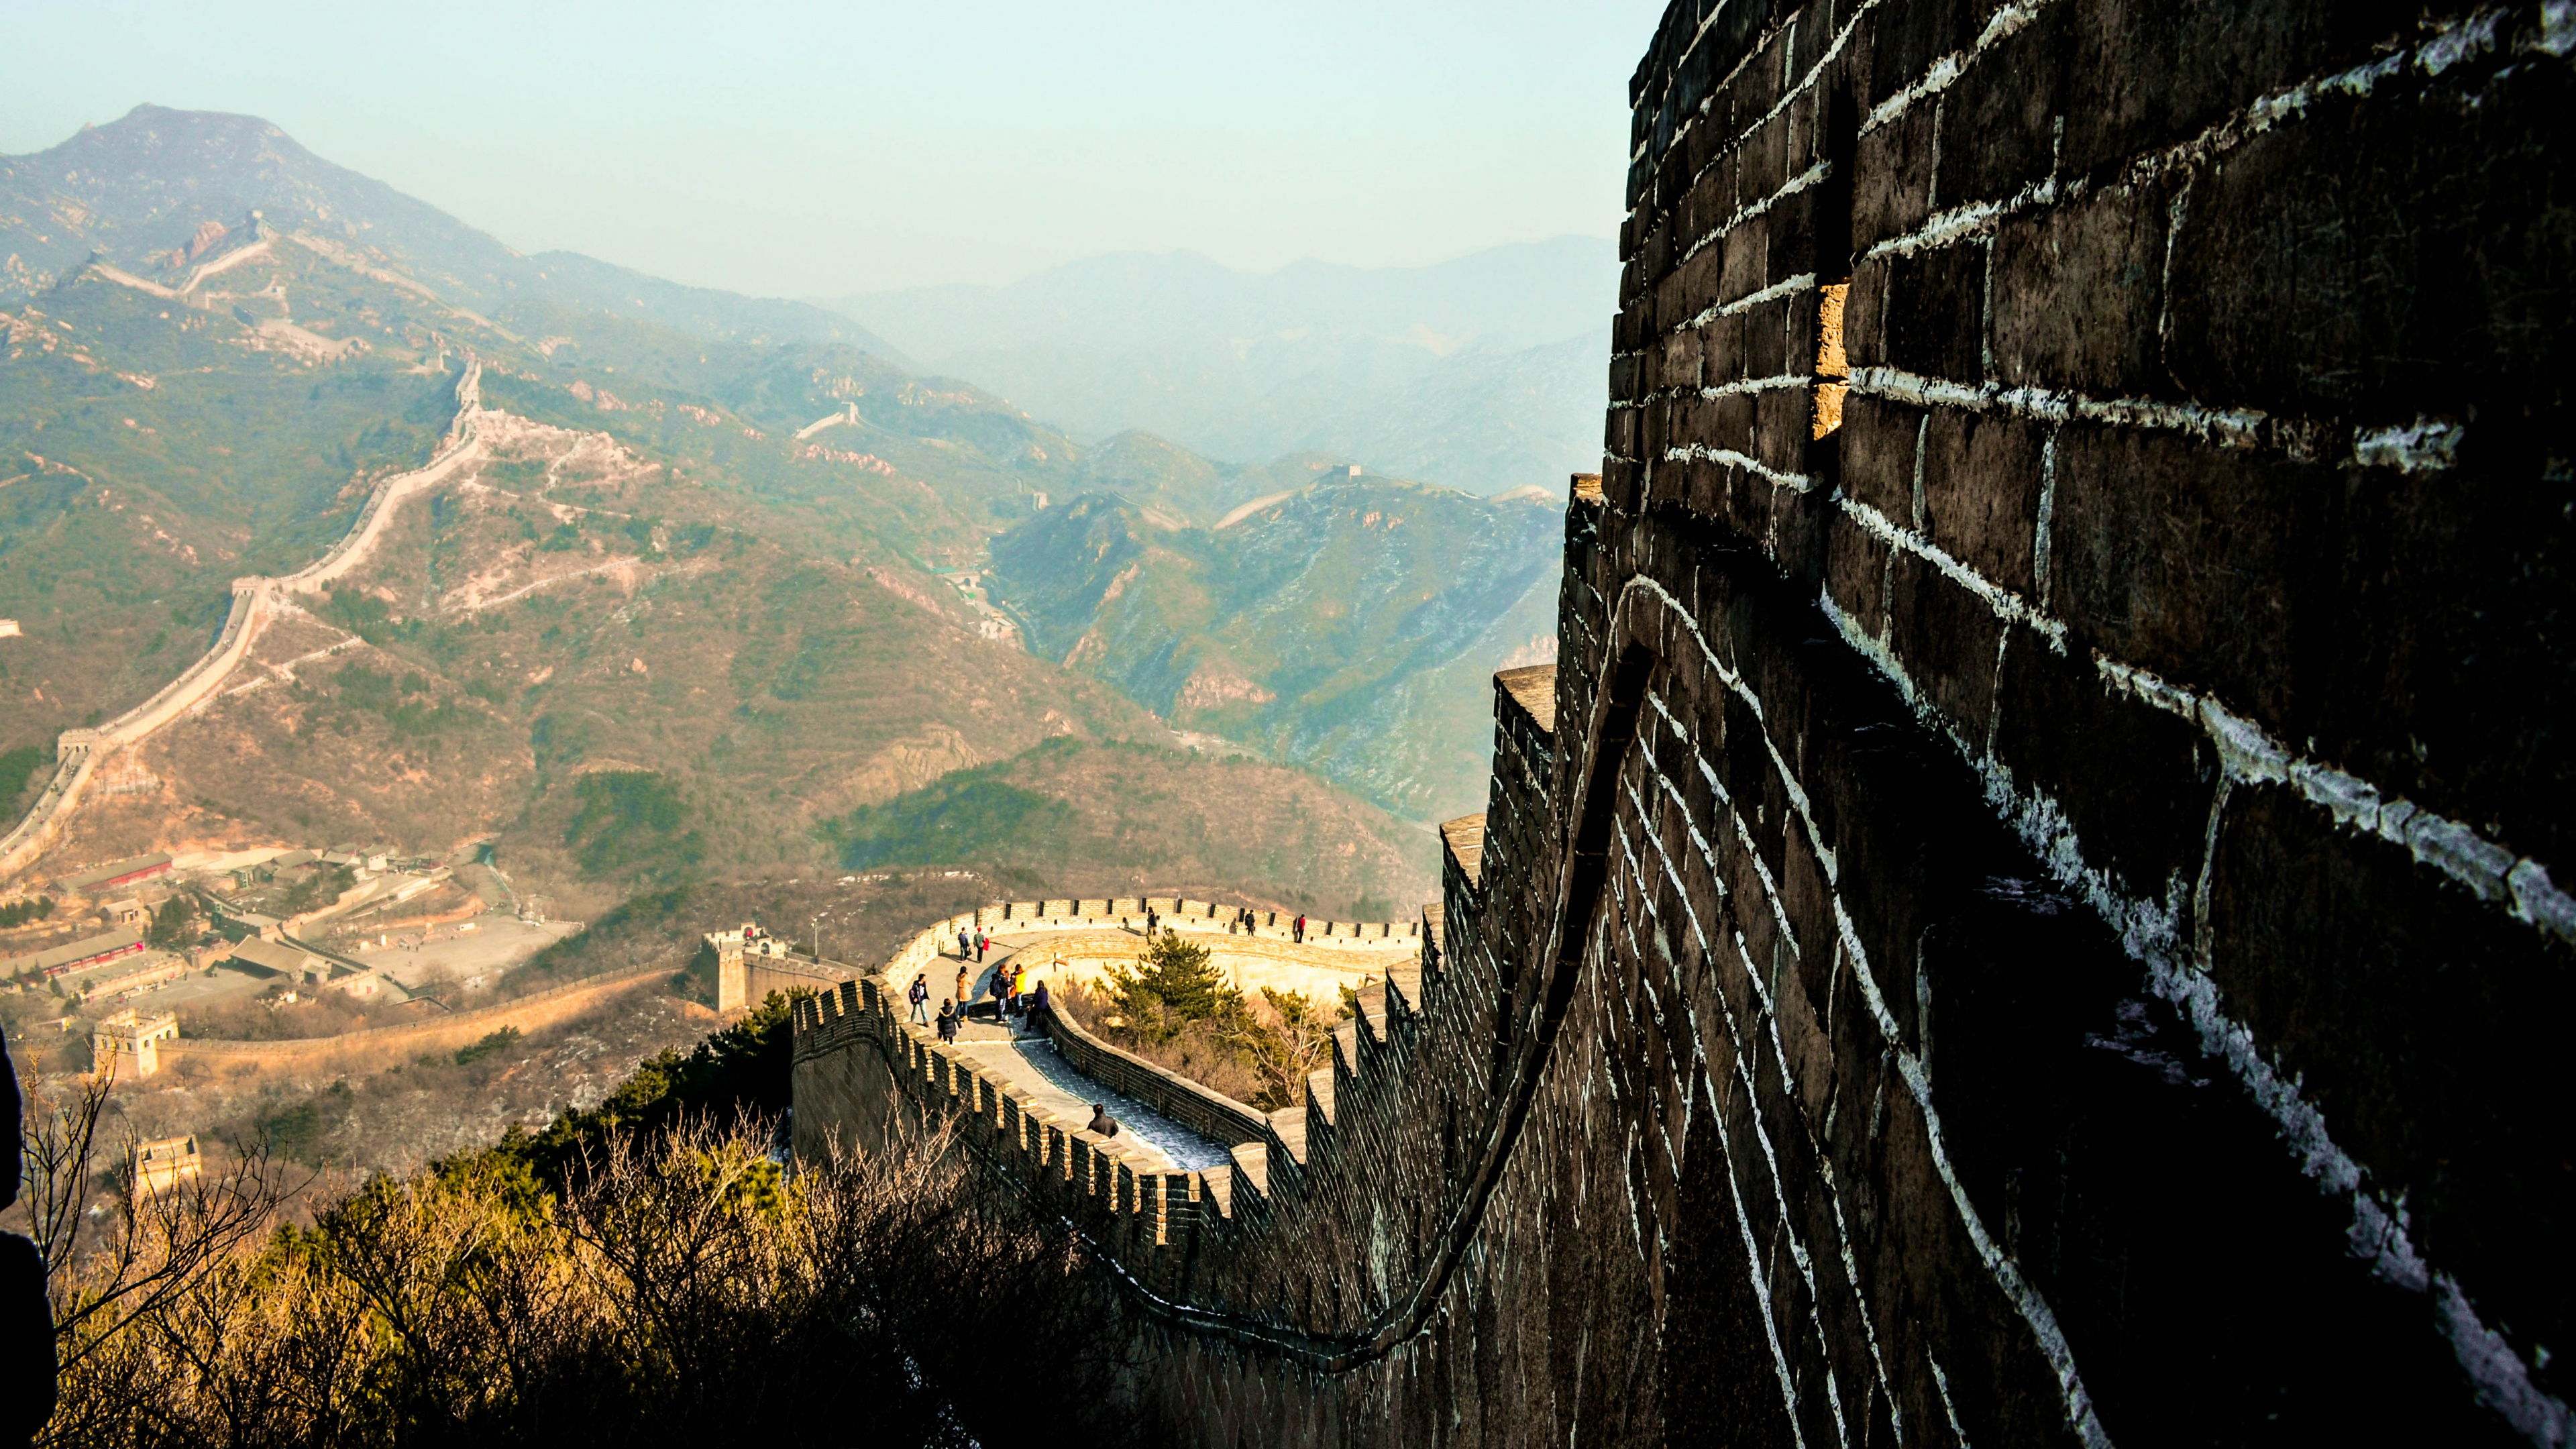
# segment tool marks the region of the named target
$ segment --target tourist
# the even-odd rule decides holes
[[[970,967],[962,965],[957,974],[954,992],[954,1000],[958,1003],[957,1012],[961,1019],[965,1016],[973,996],[971,989],[973,973]]]
[[[957,933],[959,952],[961,959],[972,954],[969,931],[964,928],[960,928]]]
[[[939,1039],[944,1043],[954,1043],[957,1032],[957,1015],[952,1000],[943,998],[936,1019],[936,1029]]]
[[[1155,935],[1159,917],[1149,903],[1145,910],[1145,937],[1150,941]]]
[[[1095,1116],[1088,1125],[1089,1130],[1105,1138],[1113,1138],[1121,1131],[1118,1122],[1108,1114],[1104,1104],[1095,1103]]]
[[[1004,967],[997,966],[991,974],[990,991],[994,1003],[996,1022],[1004,1020],[1005,1008],[1010,988],[1010,971]]]
[[[1011,970],[1012,980],[1010,998],[1012,1010],[1015,1015],[1025,1016],[1025,996],[1028,985],[1028,968],[1024,965],[1018,965]]]
[[[983,962],[990,943],[990,938],[987,933],[979,929],[975,936],[975,960],[979,965]]]
[[[1039,980],[1030,999],[1027,1021],[1030,1029],[1044,1034],[1052,1024],[1053,1014],[1050,994],[1044,980]]]
[[[907,997],[911,1005],[911,1020],[917,1024],[931,1024],[927,1003],[930,993],[926,983],[926,974],[917,974],[915,980],[908,989]]]
[[[1293,939],[1295,943],[1302,944],[1304,937],[1306,925],[1306,917],[1301,913],[1295,917],[1293,929]]]

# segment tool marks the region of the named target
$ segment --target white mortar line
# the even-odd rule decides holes
[[[1968,48],[1941,56],[1919,77],[1874,107],[1857,134],[1867,135],[1903,115],[1915,102],[1947,89],[1987,50],[2026,27],[2045,8],[2049,0],[2021,0],[1998,9]]]
[[[1719,317],[1737,314],[1766,303],[1814,289],[1817,280],[1815,272],[1805,272],[1788,278],[1728,303],[1713,304],[1675,327],[1675,332],[1698,328]]]
[[[2286,784],[2340,823],[2407,849],[2416,860],[2436,868],[2485,902],[2510,903],[2507,914],[2544,933],[2576,946],[2576,899],[2556,886],[2540,861],[2516,853],[2462,822],[2425,811],[2400,798],[2389,799],[2372,782],[2292,752],[2253,721],[2233,712],[2209,695],[2170,684],[2147,671],[2095,653],[2096,670],[2111,688],[2199,724],[2214,744],[2228,777],[2236,782]]]
[[[1838,889],[1838,866],[1833,853],[1820,847],[1815,852],[1826,876],[1840,938],[1855,962],[1855,978],[1924,1121],[1928,1154],[1971,1243],[1998,1286],[2013,1303],[2057,1379],[2069,1426],[2089,1446],[2106,1449],[2111,1441],[2099,1421],[2053,1309],[1988,1231],[1951,1163],[1928,1076],[1919,1057],[1903,1044],[1894,1018],[1880,994]],[[1770,735],[1760,699],[1710,646],[1695,617],[1668,590],[1651,578],[1637,576],[1625,581],[1619,598],[1620,612],[1641,593],[1657,598],[1698,646],[1710,672],[1752,711],[1777,768],[1791,784],[1792,795],[1811,841],[1820,841],[1811,809]]]
[[[1698,444],[1668,447],[1659,461],[1678,462],[1697,460],[1721,462],[1746,469],[1778,486],[1788,487],[1802,494],[1811,490],[1814,485],[1808,475],[1780,471],[1736,450],[1725,448],[1713,448]]]
[[[1790,178],[1777,190],[1743,207],[1693,241],[1676,260],[1676,266],[1689,261],[1707,246],[1721,239],[1741,223],[1765,214],[1781,200],[1820,183],[1827,174],[1828,166],[1821,162]]]

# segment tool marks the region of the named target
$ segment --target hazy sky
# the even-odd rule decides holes
[[[1266,270],[1303,256],[1364,265],[1425,264],[1504,242],[1616,231],[1626,142],[1625,82],[1650,38],[1661,0],[1580,3],[1014,4],[960,3],[722,4],[97,4],[0,0],[0,152],[37,151],[142,103],[260,114],[319,154],[438,205],[524,251],[564,247],[689,283],[810,297],[954,280],[1001,282],[1059,262],[1110,250],[1197,250],[1232,266]]]

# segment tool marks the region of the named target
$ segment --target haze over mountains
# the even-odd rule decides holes
[[[1046,875],[1086,864],[994,837],[1018,811],[1077,812],[1057,840],[1137,839],[1194,880],[1287,868],[1317,901],[1416,890],[1431,852],[1417,824],[1480,803],[1489,671],[1551,649],[1561,485],[1493,502],[1324,449],[1239,463],[1134,429],[1088,444],[971,383],[918,374],[912,351],[829,309],[679,286],[568,253],[522,256],[465,223],[315,156],[257,118],[143,108],[37,155],[0,158],[0,615],[24,626],[0,646],[0,752],[49,750],[56,731],[118,714],[182,671],[222,621],[230,578],[296,570],[338,539],[379,481],[425,463],[450,428],[468,355],[480,361],[479,462],[401,505],[366,562],[277,628],[218,696],[117,763],[133,787],[90,809],[57,853],[84,858],[195,841],[373,835],[430,850],[497,833],[520,860],[612,892],[700,870],[825,862],[854,819],[926,821],[955,806],[972,860]],[[1410,307],[1394,274],[1310,268],[1270,301],[1222,312],[1230,328],[1321,308],[1333,327],[1253,352],[1239,379],[1278,378],[1327,355],[1430,392],[1466,388],[1478,346],[1539,336],[1584,310],[1534,297],[1582,248],[1550,244],[1438,274]],[[1286,857],[1249,849],[1264,836],[1341,845]],[[47,772],[29,763],[0,786],[23,802]],[[1394,315],[1427,319],[1412,342],[1371,331]],[[961,593],[934,570],[964,567],[984,585]],[[680,822],[640,850],[636,820]],[[1104,305],[1073,288],[1065,315]]]
[[[1304,261],[1265,275],[1235,271],[1194,253],[1108,255],[1049,269],[1002,287],[950,286],[848,295],[831,304],[930,365],[984,382],[1081,437],[1143,428],[1215,457],[1252,460],[1305,449],[1363,458],[1389,473],[1487,492],[1533,483],[1551,487],[1598,462],[1606,380],[1599,367],[1615,302],[1617,264],[1610,240],[1569,236],[1487,250],[1431,267],[1367,269]]]

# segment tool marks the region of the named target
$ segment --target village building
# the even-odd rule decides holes
[[[133,885],[145,880],[169,874],[173,858],[164,851],[114,862],[63,878],[59,883],[67,892],[88,896]]]
[[[271,936],[263,935],[241,940],[235,944],[230,954],[230,964],[253,975],[275,975],[297,984],[303,983],[321,962],[317,957]]]
[[[145,949],[141,933],[131,928],[122,928],[32,953],[0,959],[0,977],[14,977],[31,973],[48,980],[124,957],[141,954]]]
[[[180,956],[158,953],[147,953],[139,957],[127,958],[99,969],[60,978],[66,996],[86,1001],[128,994],[185,977],[189,969],[186,959]]]

